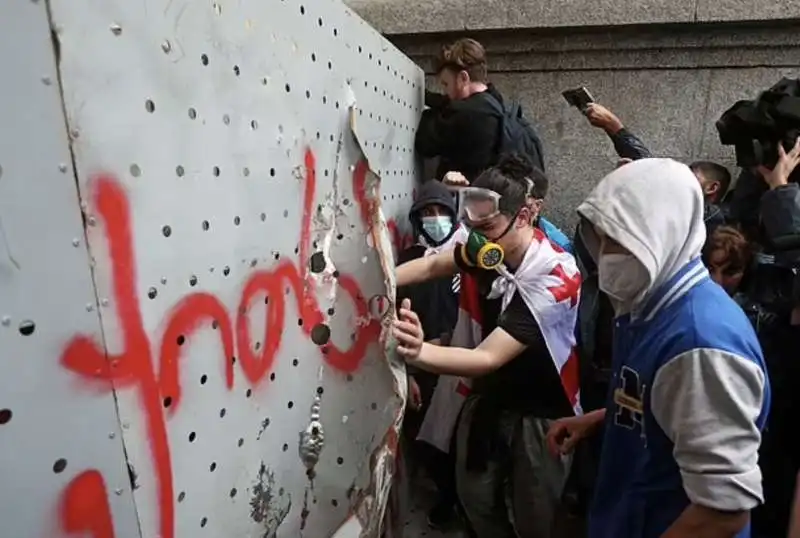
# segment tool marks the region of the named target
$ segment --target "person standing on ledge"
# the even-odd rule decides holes
[[[507,114],[509,110],[501,94],[489,81],[485,49],[478,41],[464,38],[444,47],[433,63],[444,94],[425,91],[425,104],[428,108],[423,113],[417,130],[415,144],[417,152],[425,158],[440,158],[435,178],[451,184],[470,184],[481,173],[498,162],[504,153],[517,152],[525,154],[533,166],[544,172],[541,144],[534,130],[523,118],[511,119]]]

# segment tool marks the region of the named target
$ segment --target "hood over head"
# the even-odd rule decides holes
[[[702,191],[696,178],[687,166],[671,159],[642,159],[623,166],[606,176],[577,209],[583,220],[579,232],[594,260],[598,260],[599,239],[589,223],[617,242],[637,258],[645,268],[650,277],[650,282],[637,301],[640,304],[692,260],[699,257],[706,238],[706,233],[703,219],[704,207]]]
[[[454,219],[456,216],[456,204],[454,194],[440,181],[433,179],[424,183],[419,190],[416,198],[410,210],[409,217],[413,220],[421,210],[425,207],[435,204],[441,205],[447,209]]]
[[[415,235],[418,239],[419,243],[429,248],[441,246],[452,236],[457,226],[456,218],[457,210],[454,195],[443,183],[437,180],[429,180],[422,185],[410,210],[409,219]],[[434,204],[444,207],[451,220],[450,224],[445,227],[440,223],[428,223],[433,229],[427,229],[420,214],[423,209]]]

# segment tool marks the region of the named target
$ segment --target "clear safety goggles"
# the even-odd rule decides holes
[[[474,187],[462,187],[458,189],[458,197],[459,219],[473,225],[478,225],[487,221],[495,217],[500,214],[500,204],[501,195],[493,190]]]

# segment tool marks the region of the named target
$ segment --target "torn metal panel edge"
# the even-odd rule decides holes
[[[395,463],[401,426],[407,397],[407,381],[405,365],[394,353],[395,345],[391,338],[391,326],[396,298],[396,284],[393,265],[394,261],[389,230],[380,205],[380,177],[374,170],[360,141],[356,122],[357,108],[352,101],[349,108],[350,128],[362,160],[367,164],[366,195],[371,202],[368,214],[368,233],[377,252],[383,275],[386,294],[390,304],[389,311],[382,318],[380,340],[385,358],[394,379],[394,392],[401,400],[391,425],[370,457],[370,483],[365,489],[353,492],[350,516],[332,536],[342,538],[354,536],[354,518],[358,523],[358,535],[362,538],[374,538],[380,534],[395,472]]]

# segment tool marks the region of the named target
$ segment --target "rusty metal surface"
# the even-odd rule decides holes
[[[27,348],[46,394],[21,393],[12,405],[50,417],[64,453],[75,454],[76,467],[54,481],[28,481],[33,497],[17,497],[6,479],[0,489],[8,515],[21,513],[13,536],[69,535],[80,531],[95,538],[213,536],[379,536],[394,472],[396,443],[405,395],[405,374],[386,337],[394,294],[393,251],[409,239],[407,217],[417,176],[412,139],[422,104],[422,72],[339,2],[330,0],[211,2],[80,0],[24,3],[28,18],[17,18],[19,7],[0,7],[0,29],[13,20],[22,34],[37,29],[35,46],[47,65],[35,65],[7,104],[10,110],[37,111],[42,121],[30,129],[62,137],[45,153],[29,138],[19,136],[8,155],[49,168],[51,198],[33,200],[41,192],[16,182],[14,216],[4,228],[15,244],[34,244],[32,258],[19,257],[44,284],[0,274],[3,297],[14,296],[14,320],[24,301],[66,322]],[[17,415],[0,429],[16,457],[1,459],[3,470],[33,454],[41,424]],[[53,86],[46,98],[31,90],[33,68],[52,77]],[[89,473],[93,505],[88,510],[75,490],[79,472]],[[1,368],[7,380],[30,371],[13,362],[4,345]],[[21,56],[12,39],[0,39],[0,63]],[[1,140],[10,140],[16,133],[4,122]],[[32,228],[25,217],[47,225]],[[57,504],[72,491],[72,503]]]

